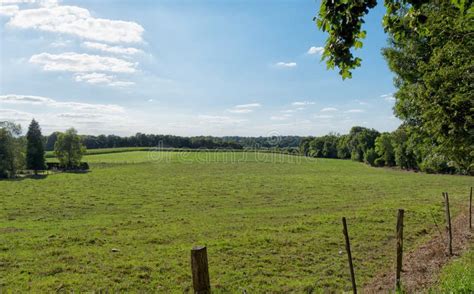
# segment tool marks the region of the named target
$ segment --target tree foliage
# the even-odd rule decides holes
[[[152,134],[136,133],[135,135],[129,136],[105,135],[94,136],[92,135],[81,135],[82,142],[87,149],[127,147],[153,147],[176,148],[184,148],[195,149],[199,148],[212,149],[242,149],[246,148],[255,149],[270,148],[287,149],[298,148],[303,137],[297,136],[278,136],[256,137],[229,136],[221,137],[206,136],[186,137],[170,135]],[[57,139],[59,133],[55,132],[44,138],[47,151],[54,150],[54,145]]]
[[[24,164],[23,141],[22,139],[18,137],[21,133],[21,126],[7,121],[2,121],[4,122],[0,122],[0,178],[10,178],[15,176],[17,172]]]
[[[318,16],[314,18],[319,28],[329,34],[323,55],[323,59],[327,59],[327,67],[332,69],[336,66],[340,69],[339,73],[344,79],[351,76],[351,70],[359,66],[361,62],[361,58],[354,57],[351,51],[352,48],[361,48],[362,44],[361,40],[365,38],[366,32],[361,29],[364,22],[363,17],[377,4],[376,0],[361,0],[357,1],[345,0],[336,1],[330,0],[322,0]]]
[[[396,165],[408,168],[416,166],[434,170],[447,170],[440,167],[440,162],[448,162],[448,170],[453,168],[463,173],[473,173],[474,143],[473,103],[474,87],[474,13],[473,0],[384,0],[386,11],[383,21],[383,26],[389,37],[389,46],[383,50],[383,54],[395,76],[395,85],[398,90],[394,95],[396,99],[395,113],[404,123],[400,130],[393,134],[398,149],[394,149]],[[352,50],[362,47],[362,39],[366,36],[362,28],[364,16],[377,4],[375,0],[340,1],[322,0],[317,20],[318,27],[329,34],[327,39],[323,56],[329,68],[339,67],[342,78],[351,77],[351,71],[360,65],[361,60],[353,55]],[[361,152],[357,150],[350,155],[360,160]],[[406,141],[396,141],[403,137]]]
[[[328,158],[351,159],[355,161],[364,162],[372,166],[379,166],[398,167],[402,169],[413,170],[419,170],[430,173],[465,173],[464,169],[452,165],[450,160],[445,155],[438,153],[433,153],[431,146],[432,142],[425,137],[417,135],[411,126],[407,124],[402,124],[398,129],[390,133],[386,132],[381,134],[377,130],[357,126],[353,127],[349,133],[344,135],[332,134],[319,137],[308,137],[302,140],[300,146],[300,153],[306,156]],[[328,153],[324,150],[332,150]]]
[[[82,141],[76,130],[72,128],[66,131],[65,133],[61,133],[57,136],[57,140],[55,144],[55,153],[61,165],[67,168],[75,168],[80,166],[81,160],[86,150],[86,148],[82,145]]]
[[[383,133],[378,137],[376,138],[375,143],[375,151],[381,159],[377,165],[380,166],[386,165],[387,166],[394,166],[395,164],[395,156],[393,138],[392,134],[388,133]]]
[[[26,135],[27,144],[26,153],[26,168],[36,171],[45,169],[45,154],[42,137],[41,130],[39,124],[33,119],[30,124],[28,131]]]
[[[319,11],[314,20],[319,28],[323,31],[328,33],[328,37],[326,41],[323,57],[326,61],[328,68],[338,67],[340,75],[344,78],[350,78],[352,75],[351,71],[361,65],[361,59],[353,55],[352,50],[362,48],[363,44],[362,41],[366,36],[366,31],[361,28],[364,23],[364,18],[368,12],[378,4],[376,0],[322,0]],[[418,35],[422,36],[430,32],[425,24],[427,20],[432,21],[436,21],[438,17],[431,15],[427,15],[425,11],[425,7],[431,5],[436,6],[449,5],[457,9],[461,15],[472,13],[472,0],[397,0],[385,0],[384,3],[386,10],[383,20],[383,25],[384,29],[391,37],[397,41],[402,41],[414,32]]]
[[[398,89],[396,96],[395,114],[407,123],[411,129],[411,133],[422,141],[431,150],[425,150],[425,156],[432,158],[444,158],[466,172],[472,167],[474,139],[473,107],[474,83],[474,25],[471,17],[465,16],[459,8],[447,1],[436,3],[429,3],[421,6],[418,12],[427,17],[421,34],[408,24],[399,24],[407,34],[402,38],[391,38],[391,46],[383,51],[391,69],[396,75],[395,83]],[[463,5],[469,4],[467,0]]]

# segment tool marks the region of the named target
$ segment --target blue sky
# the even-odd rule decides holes
[[[362,49],[355,52],[363,58],[363,66],[355,71],[351,80],[342,81],[336,71],[328,71],[320,58],[321,48],[324,44],[325,34],[319,31],[312,20],[320,3],[312,0],[290,1],[114,1],[0,0],[0,63],[0,120],[11,120],[26,126],[33,117],[39,121],[44,133],[75,127],[80,133],[129,135],[138,132],[183,135],[225,135],[264,136],[270,134],[293,135],[321,135],[330,132],[346,133],[355,124],[387,131],[395,129],[400,123],[392,114],[393,77],[380,53],[381,48],[387,43],[381,25],[383,5],[370,12],[366,20],[367,38]]]

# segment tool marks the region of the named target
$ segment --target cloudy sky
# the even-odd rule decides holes
[[[342,81],[336,71],[328,71],[320,59],[325,37],[311,21],[320,4],[315,0],[283,1],[191,1],[85,0],[81,1],[55,0],[0,0],[0,121],[8,120],[20,123],[25,128],[33,117],[39,121],[45,134],[74,126],[80,133],[129,135],[138,132],[183,135],[235,135],[264,136],[268,134],[297,135],[318,135],[334,132],[346,133],[353,125],[372,127],[382,131],[395,129],[400,123],[393,116],[393,77],[379,51],[387,42],[380,24],[384,7],[379,7],[368,15],[366,28],[368,35],[363,48],[357,52],[363,59],[363,67],[355,71],[353,79]]]

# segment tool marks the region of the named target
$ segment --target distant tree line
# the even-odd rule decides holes
[[[87,135],[81,135],[81,139],[84,145],[88,149],[108,148],[131,147],[152,147],[175,148],[188,148],[193,149],[197,148],[214,149],[222,148],[229,149],[243,149],[242,145],[234,142],[226,142],[220,138],[210,137],[185,137],[169,135],[159,135],[138,133],[132,136],[102,135],[97,136]],[[59,133],[55,132],[44,138],[46,150],[53,150]]]
[[[199,149],[235,149],[258,148],[297,148],[303,137],[293,136],[250,137],[230,136],[224,137],[202,136],[190,137],[186,137],[170,135],[159,135],[138,133],[132,136],[102,135],[97,136],[87,135],[81,135],[82,142],[87,149],[109,148],[128,147],[145,147]],[[59,134],[56,132],[43,138],[47,152],[53,150]]]
[[[409,126],[402,124],[398,129],[392,132],[387,132],[381,133],[373,129],[357,126],[353,127],[348,134],[342,135],[332,133],[321,137],[309,137],[302,140],[300,146],[300,152],[306,156],[322,158],[327,158],[350,159],[355,161],[364,162],[372,166],[381,167],[385,166],[390,167],[397,167],[408,170],[418,170],[430,173],[446,173],[473,174],[472,165],[472,157],[457,161],[455,156],[450,158],[439,151],[434,143],[434,139],[430,142],[423,138],[417,137],[411,130]]]

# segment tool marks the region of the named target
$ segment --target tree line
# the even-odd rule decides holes
[[[202,136],[196,137],[185,137],[169,135],[159,135],[151,134],[137,133],[132,136],[102,135],[97,136],[89,135],[81,135],[81,139],[84,145],[89,149],[108,148],[131,147],[151,147],[174,148],[184,148],[195,149],[199,148],[212,149],[240,149],[244,148],[238,143],[225,141],[220,138]],[[55,132],[44,138],[45,142],[46,150],[53,150],[58,136],[58,132]]]
[[[312,157],[323,158],[351,159],[355,161],[364,162],[372,166],[379,167],[397,167],[408,170],[418,170],[429,173],[472,174],[473,172],[467,160],[456,161],[456,156],[449,157],[440,152],[433,144],[428,144],[413,134],[407,125],[402,124],[398,129],[392,132],[385,132],[381,133],[376,130],[358,126],[353,127],[348,134],[341,135],[332,133],[324,136],[316,137],[309,137],[302,140],[300,146],[300,151],[303,155]]]
[[[142,147],[226,149],[265,149],[269,148],[283,152],[288,151],[294,155],[295,147],[300,154],[311,157],[328,158],[350,159],[378,167],[397,167],[409,170],[418,170],[430,173],[447,173],[472,174],[472,157],[464,160],[457,160],[456,156],[448,156],[437,148],[434,138],[431,142],[417,135],[408,124],[402,124],[396,131],[380,133],[376,130],[358,126],[353,127],[348,134],[342,135],[332,133],[324,136],[316,137],[282,136],[260,137],[241,137],[237,136],[219,137],[204,136],[196,137],[184,137],[168,135],[158,135],[138,133],[134,136],[124,137],[113,135],[102,135],[98,136],[80,135],[72,128],[64,132],[55,132],[48,136],[43,136],[38,122],[34,120],[30,124],[26,136],[21,136],[21,126],[10,122],[0,122],[0,178],[6,178],[15,176],[19,170],[32,170],[36,172],[45,169],[45,150],[52,150],[58,159],[60,166],[66,169],[73,169],[80,166],[82,157],[87,149],[129,147]]]
[[[26,136],[21,136],[21,126],[11,122],[0,122],[0,178],[13,178],[22,170],[33,170],[35,174],[47,168],[45,157],[45,145],[40,126],[38,122],[33,119],[29,126]],[[75,129],[72,128],[67,130],[63,133],[57,132],[54,147],[54,153],[58,160],[60,168],[69,169],[73,169],[80,166],[82,157],[86,150],[79,135]]]
[[[103,135],[94,136],[92,135],[81,135],[82,142],[87,149],[109,148],[130,147],[153,147],[172,148],[195,149],[239,149],[282,148],[297,148],[304,137],[294,136],[284,136],[252,137],[230,136],[221,137],[205,136],[185,137],[181,136],[152,134],[137,133],[131,136]],[[58,137],[59,132],[55,132],[50,135],[43,138],[46,151],[54,150],[55,143]]]
[[[42,135],[38,122],[33,119],[28,129],[26,136],[22,136],[22,130],[20,125],[10,122],[0,122],[0,178],[10,178],[16,176],[19,170],[32,170],[36,173],[46,169],[45,151],[53,151],[59,162],[59,166],[64,169],[74,169],[80,166],[82,157],[88,149],[134,147],[178,148],[186,149],[230,149],[235,150],[271,148],[289,152],[296,150],[303,138],[298,136],[241,137],[237,136],[218,137],[208,136],[184,137],[180,136],[137,133],[131,136],[103,135],[96,136],[90,135],[79,135],[73,127],[64,132],[54,132],[47,136]]]

